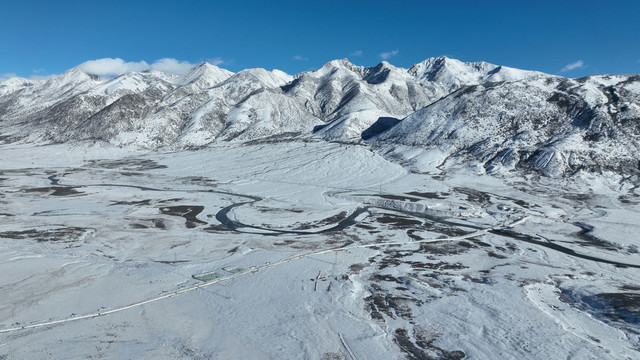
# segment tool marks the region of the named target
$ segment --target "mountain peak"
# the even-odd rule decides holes
[[[195,66],[194,68],[200,68],[215,69],[219,69],[221,68],[216,65],[212,64],[206,61],[203,62]]]
[[[27,86],[33,83],[31,81],[27,79],[22,77],[14,76],[0,81],[0,85],[8,86],[11,85],[11,86],[16,85]]]
[[[336,70],[344,70],[350,72],[356,73],[362,76],[365,70],[365,68],[361,66],[358,66],[350,62],[346,57],[342,59],[338,59],[332,60],[326,63],[319,69],[313,72],[314,73],[323,76],[331,74]]]
[[[5,95],[19,90],[26,87],[33,85],[33,82],[25,78],[21,77],[13,77],[0,81],[0,95]]]
[[[394,66],[388,62],[384,60],[377,65],[376,64],[376,68],[395,68],[395,66]]]
[[[252,68],[250,69],[245,69],[241,71],[234,75],[234,78],[241,79],[239,78],[247,79],[251,79],[248,81],[256,81],[261,84],[265,87],[270,88],[276,88],[284,85],[288,83],[293,80],[292,76],[282,71],[276,69],[269,71],[263,68]]]
[[[347,58],[343,58],[341,59],[335,59],[330,61],[326,63],[323,67],[327,66],[332,67],[347,67],[356,66],[350,62]]]
[[[196,84],[201,89],[210,87],[227,79],[233,75],[234,73],[209,63],[206,61],[193,67],[184,75],[177,80],[177,84],[182,85]]]
[[[386,81],[389,75],[392,71],[396,71],[399,69],[386,61],[382,61],[374,67],[366,69],[363,79],[364,80],[371,84],[378,84]]]
[[[446,56],[439,56],[426,59],[418,64],[414,64],[408,71],[413,75],[429,72],[435,72],[439,71],[444,68],[458,68],[458,71],[465,63],[459,60],[453,59]]]
[[[48,83],[57,86],[71,86],[87,82],[98,83],[105,79],[105,78],[92,74],[86,72],[77,67],[74,67],[59,75],[52,77],[46,81]]]

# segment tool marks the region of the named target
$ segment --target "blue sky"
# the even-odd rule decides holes
[[[353,1],[349,0],[249,1],[63,1],[7,0],[0,2],[0,78],[16,75],[27,77],[56,74],[90,60],[118,58],[119,63],[92,63],[99,70],[103,64],[116,73],[122,69],[152,67],[180,72],[189,65],[208,61],[233,71],[254,67],[276,68],[292,74],[319,67],[329,60],[346,57],[358,65],[373,66],[384,59],[397,66],[408,67],[427,58],[444,55],[465,61],[486,61],[496,64],[574,77],[605,73],[640,73],[640,1],[439,1]]]

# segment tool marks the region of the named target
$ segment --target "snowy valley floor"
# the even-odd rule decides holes
[[[98,147],[3,145],[0,172],[0,360],[53,358],[234,359],[568,359],[640,359],[640,198],[636,188],[583,180],[503,178],[475,174],[472,168],[443,173],[411,172],[364,147],[308,140],[275,143],[227,144],[196,151],[149,153]]]

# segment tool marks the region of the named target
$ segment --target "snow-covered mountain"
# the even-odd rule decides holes
[[[199,64],[182,77],[155,71],[124,74],[115,78],[96,77],[75,68],[47,80],[8,79],[0,83],[0,135],[4,142],[63,142],[81,140],[101,140],[112,144],[149,148],[168,146],[178,148],[200,147],[216,141],[249,140],[277,135],[315,137],[346,142],[369,142],[386,152],[400,154],[411,161],[419,152],[431,154],[434,165],[471,160],[481,162],[488,171],[517,168],[536,169],[548,174],[568,174],[578,170],[632,172],[637,171],[640,130],[640,76],[596,76],[580,79],[571,79],[480,62],[467,63],[445,57],[428,59],[407,69],[398,68],[386,62],[370,68],[354,65],[346,59],[330,61],[317,70],[291,76],[278,70],[248,69],[235,74],[208,63]]]
[[[407,117],[393,128],[375,138],[379,146],[388,148],[402,145],[431,149],[441,157],[441,164],[447,160],[480,162],[489,172],[517,167],[535,169],[551,175],[569,174],[581,170],[593,172],[610,171],[625,173],[632,173],[638,170],[640,141],[640,76],[595,76],[579,79],[546,76],[530,79],[483,84],[465,87]]]
[[[412,75],[417,78],[420,83],[434,83],[441,87],[444,92],[450,93],[464,86],[490,82],[509,81],[538,78],[547,74],[538,72],[521,70],[502,66],[498,66],[488,63],[482,61],[478,62],[468,63],[442,56],[440,57],[427,59],[420,63],[414,65],[407,71]]]

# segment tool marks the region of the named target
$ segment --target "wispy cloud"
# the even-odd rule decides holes
[[[164,58],[157,61],[150,65],[150,69],[163,72],[180,75],[186,74],[189,70],[196,65],[185,61],[179,61],[175,59],[171,58]]]
[[[13,77],[14,77],[18,76],[14,73],[5,73],[0,75],[0,82],[4,81]]]
[[[29,77],[29,80],[35,81],[42,80],[47,80],[51,78],[56,76],[55,74],[49,75],[42,75],[34,74]]]
[[[396,49],[396,50],[380,53],[379,56],[381,58],[384,60],[387,60],[395,56],[399,53],[399,50]]]
[[[150,70],[155,70],[180,75],[187,73],[195,64],[185,61],[181,61],[171,58],[163,58],[149,65],[146,61],[132,62],[126,62],[122,59],[118,58],[101,58],[103,59],[90,60],[78,65],[79,69],[88,73],[97,75],[116,76],[129,72],[136,71],[136,72]],[[216,65],[224,62],[218,58],[219,62]]]
[[[217,58],[213,58],[207,59],[207,62],[210,64],[217,66],[222,64],[226,62],[220,57],[215,57]]]
[[[295,55],[293,58],[293,60],[300,61],[307,61],[309,60],[308,57],[306,57],[302,55]]]
[[[565,65],[560,71],[562,73],[564,73],[572,70],[585,68],[584,62],[582,60],[578,60],[578,61]]]
[[[363,56],[363,51],[361,50],[357,50],[353,52],[348,55],[354,57],[359,57]]]

